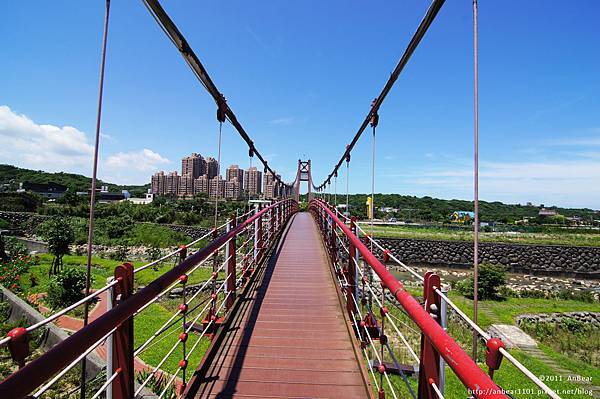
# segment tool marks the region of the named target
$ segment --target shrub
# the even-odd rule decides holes
[[[572,291],[568,289],[564,289],[559,291],[548,291],[533,289],[528,289],[515,292],[512,296],[524,298],[537,298],[541,299],[554,298],[564,300],[571,300],[589,303],[597,302],[600,300],[597,295],[590,291]]]
[[[598,297],[594,295],[594,293],[590,291],[577,291],[565,290],[563,289],[556,294],[556,297],[560,299],[570,300],[574,300],[587,303],[592,303],[598,301]]]
[[[502,266],[496,265],[483,264],[479,266],[478,291],[478,298],[482,300],[486,300],[490,299],[495,300],[499,300],[505,298],[501,295],[501,291],[506,284],[506,269]],[[456,284],[458,291],[467,298],[473,298],[474,284],[474,280],[472,276]]]
[[[548,297],[549,296],[546,292],[542,290],[532,289],[528,289],[526,290],[522,290],[518,292],[518,296],[522,298],[531,298],[544,299]]]
[[[162,252],[158,247],[154,246],[149,248],[146,251],[146,258],[148,261],[152,261],[156,260],[160,258],[162,254]]]
[[[109,257],[110,259],[115,260],[122,261],[126,261],[129,255],[129,248],[124,245],[120,245],[122,246],[118,246],[115,252],[110,254]]]
[[[167,227],[154,224],[143,223],[135,225],[126,239],[128,245],[145,245],[155,247],[165,247],[183,244],[189,241],[189,237],[184,234],[173,231]]]
[[[0,262],[0,284],[12,291],[19,291],[22,289],[21,282],[21,277],[30,270],[29,269],[34,263],[31,257],[21,255],[16,258],[4,262]]]
[[[134,223],[132,219],[128,216],[120,217],[112,217],[112,216],[98,222],[98,227],[108,238],[112,240],[121,238],[131,231],[133,227]]]
[[[65,268],[52,278],[49,285],[47,298],[46,301],[52,308],[57,309],[66,307],[81,299],[85,296],[84,291],[86,284],[86,274],[83,269],[75,268]]]
[[[165,374],[161,374],[158,376],[153,373],[148,382],[147,386],[153,393],[158,394],[162,393],[165,388],[167,388],[163,397],[173,399],[177,397],[176,394],[175,385],[170,385],[167,389],[168,378]],[[149,372],[144,370],[136,374],[136,378],[137,382],[141,383],[145,381],[152,374]]]
[[[20,241],[13,237],[7,237],[5,240],[5,250],[9,258],[14,259],[28,255],[27,247]]]

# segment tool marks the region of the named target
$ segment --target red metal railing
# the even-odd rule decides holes
[[[129,264],[120,265],[115,271],[115,296],[118,300],[115,306],[97,319],[49,350],[41,356],[27,364],[0,383],[0,398],[4,399],[25,397],[38,387],[52,378],[51,382],[81,358],[82,354],[92,350],[112,334],[114,338],[113,347],[113,373],[108,376],[111,380],[104,388],[112,384],[113,398],[132,398],[134,381],[133,362],[133,317],[179,282],[186,284],[184,276],[214,254],[221,248],[226,247],[230,255],[226,260],[227,270],[226,281],[222,284],[227,287],[228,293],[223,302],[229,306],[235,294],[235,285],[230,276],[236,276],[236,237],[250,228],[254,227],[254,266],[258,266],[264,259],[269,249],[291,215],[297,211],[297,205],[292,199],[285,199],[265,208],[240,223],[231,222],[226,232],[217,237],[205,247],[186,257],[185,248],[178,252],[183,254],[180,263],[133,295],[133,267]],[[247,277],[252,271],[243,259],[242,277]],[[263,220],[268,216],[268,225],[263,230]],[[213,280],[219,274],[213,272]],[[216,297],[213,291],[212,300]]]
[[[435,300],[435,289],[440,287],[439,277],[436,279],[426,275],[425,288],[426,309],[414,298],[406,290],[357,236],[338,216],[325,201],[312,200],[309,206],[321,229],[333,263],[337,260],[337,234],[338,228],[349,242],[348,252],[352,260],[356,251],[380,279],[382,288],[389,291],[419,328],[422,334],[422,340],[419,376],[419,398],[432,398],[438,396],[437,388],[439,384],[439,357],[441,356],[469,391],[475,397],[486,399],[509,397],[494,382],[467,354],[452,337],[448,335],[439,323],[439,318],[432,317],[440,308],[439,300]],[[345,289],[347,297],[347,308],[353,319],[358,304],[356,295],[355,274],[351,272],[355,267],[349,267],[345,272],[351,278],[342,277],[348,281]],[[380,373],[385,373],[385,367],[380,366]],[[381,308],[382,315],[387,312],[386,307]],[[384,396],[383,390],[380,390],[380,397]]]

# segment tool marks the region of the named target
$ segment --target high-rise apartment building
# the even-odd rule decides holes
[[[262,172],[258,171],[256,167],[251,167],[246,171],[244,173],[244,189],[249,196],[256,196],[261,194],[262,180]]]
[[[226,173],[225,198],[237,199],[242,197],[243,191],[244,174],[244,170],[240,169],[238,165],[232,165],[227,168]]]
[[[177,195],[178,192],[180,176],[178,175],[177,171],[174,171],[167,174],[165,184],[165,195]]]
[[[164,171],[161,171],[154,174],[151,179],[151,192],[152,194],[161,195],[165,195],[166,177]]]
[[[177,195],[180,196],[190,196],[194,195],[194,190],[193,186],[194,180],[192,176],[193,175],[182,175],[184,176],[179,176],[179,182],[177,190]]]
[[[277,197],[277,188],[276,179],[274,174],[270,172],[267,172],[264,177],[263,184],[263,194],[265,199],[272,199]]]
[[[224,194],[225,182],[222,178],[221,176],[215,176],[214,178],[210,179],[209,184],[209,198],[212,199],[220,199],[224,198]]]
[[[175,171],[167,173],[160,171],[151,176],[151,193],[158,195],[177,196],[191,196],[202,193],[207,193],[211,199],[217,198],[240,199],[247,195],[256,197],[261,194],[263,185],[262,172],[258,171],[256,167],[252,167],[245,171],[235,164],[229,166],[226,171],[226,179],[219,175],[219,165],[217,160],[212,157],[203,158],[199,153],[193,153],[189,156],[182,158],[180,175]],[[271,197],[279,197],[277,188],[270,188]],[[269,182],[273,181],[271,176]]]
[[[205,174],[195,179],[194,180],[193,188],[194,192],[194,195],[202,193],[204,193],[208,194],[209,192],[209,181],[208,176]]]
[[[204,174],[206,174],[206,162],[201,155],[196,153],[192,153],[191,155],[182,159],[182,171],[181,169],[182,176],[190,176],[195,179]]]
[[[206,175],[207,173],[209,179],[211,179],[217,176],[219,172],[219,166],[218,162],[215,158],[211,157],[207,157],[206,160]]]
[[[234,180],[227,181],[225,182],[224,189],[224,198],[229,199],[239,199],[241,196],[241,188],[240,183],[236,180],[238,179],[232,179]]]
[[[240,168],[239,167],[239,166],[234,164],[234,165],[229,166],[226,171],[226,181],[230,181],[237,180],[240,185],[240,187],[243,187],[244,177],[244,170]]]

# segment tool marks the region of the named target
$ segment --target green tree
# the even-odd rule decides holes
[[[63,308],[72,304],[84,297],[84,291],[86,284],[86,274],[84,270],[70,267],[61,271],[53,277],[49,284],[47,301],[50,306],[55,309]]]
[[[482,300],[498,300],[503,299],[502,295],[500,294],[501,290],[506,284],[506,271],[504,267],[500,265],[483,264],[479,266],[478,281],[478,298]],[[473,299],[474,287],[474,282],[473,275],[467,279],[462,281],[457,284],[458,291],[467,298]]]
[[[52,264],[49,269],[49,276],[57,274],[62,269],[62,259],[64,255],[69,254],[69,246],[75,241],[74,233],[66,218],[52,218],[41,225],[39,230],[40,234],[48,243],[48,250],[54,257]]]
[[[88,202],[88,197],[86,196],[81,196],[70,190],[68,190],[63,196],[56,201],[58,203],[67,205],[72,206],[76,206],[82,204],[84,204]]]

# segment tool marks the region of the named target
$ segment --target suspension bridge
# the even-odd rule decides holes
[[[0,383],[0,398],[42,397],[72,369],[82,364],[81,393],[85,398],[87,379],[85,358],[102,347],[106,358],[106,376],[91,398],[177,397],[192,398],[444,398],[447,373],[454,373],[465,389],[461,397],[508,398],[513,387],[497,385],[493,374],[502,367],[516,367],[543,394],[555,399],[560,397],[514,357],[500,340],[491,336],[449,299],[439,276],[431,272],[421,275],[398,259],[338,209],[337,176],[344,163],[348,182],[352,148],[370,125],[373,133],[373,164],[375,160],[375,133],[382,103],[442,7],[444,0],[434,0],[384,87],[372,103],[361,126],[345,148],[339,161],[321,184],[314,184],[310,160],[298,160],[295,182],[285,184],[287,196],[269,204],[260,204],[217,227],[218,201],[215,201],[215,226],[211,232],[138,269],[127,263],[118,266],[107,285],[87,295],[81,300],[35,324],[10,331],[0,344],[7,346],[19,369]],[[144,4],[216,103],[220,153],[221,124],[230,122],[248,146],[250,158],[256,157],[271,175],[276,176],[179,30],[157,0],[144,0]],[[86,308],[85,326],[32,361],[27,362],[31,335],[79,306]],[[151,305],[167,298],[175,288],[180,291],[180,304],[166,322],[139,345],[134,346],[136,319],[150,311]],[[483,364],[478,364],[446,330],[446,313],[453,312],[485,348]],[[136,378],[136,359],[160,340],[169,340],[171,346],[154,365],[148,367],[144,379]],[[106,44],[110,4],[107,0],[91,204],[90,245],[93,237],[93,211]],[[175,265],[148,285],[137,289],[136,275],[143,270],[175,260]],[[415,298],[388,270],[389,263],[402,268],[422,287],[422,294]],[[107,309],[88,323],[87,307],[101,295],[106,295]],[[211,268],[211,276],[198,287],[190,286],[190,278],[201,268]],[[308,183],[308,200],[302,210],[299,203],[302,182]],[[164,382],[157,393],[148,391],[153,379],[160,377]],[[205,350],[198,364],[191,364],[192,354]],[[177,369],[166,371],[165,363],[177,358]]]

